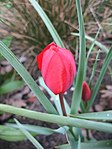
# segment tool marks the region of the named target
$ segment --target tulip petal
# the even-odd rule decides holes
[[[72,82],[73,82],[75,74],[76,74],[76,66],[73,55],[72,55],[71,51],[67,50],[63,48],[60,48],[61,53],[60,54],[61,58],[62,57],[63,62],[64,62],[66,67],[65,67],[67,70],[68,78],[70,78],[69,83],[71,87]]]
[[[50,47],[54,45],[54,46],[58,46],[53,42],[52,43],[45,47],[43,51],[38,55],[37,54],[36,60],[38,64],[38,68],[41,70],[42,63],[43,55],[45,52],[45,51],[49,50]]]
[[[58,93],[63,92],[63,89],[65,85],[66,81],[66,72],[64,68],[63,70],[63,64],[61,60],[59,55],[57,55],[59,54],[55,52],[55,53],[52,57],[48,65],[46,70],[46,74],[44,74],[44,77],[42,72],[42,75],[44,79],[46,84],[55,94],[60,94]],[[43,57],[43,63],[46,59],[46,56]]]

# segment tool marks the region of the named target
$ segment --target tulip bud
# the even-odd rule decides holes
[[[84,101],[88,101],[90,99],[91,95],[91,91],[86,81],[84,81],[82,85],[82,98]]]
[[[76,73],[76,67],[74,58],[71,52],[70,51],[65,49],[66,48],[61,48],[53,42],[47,46],[36,58],[38,65],[39,69],[41,70],[42,76],[47,86],[51,89],[54,94],[64,93],[71,85],[74,79],[74,77]]]

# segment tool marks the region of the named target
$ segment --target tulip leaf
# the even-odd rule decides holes
[[[81,149],[81,140],[80,135],[78,139],[78,144],[77,149]]]
[[[29,110],[20,108],[17,108],[9,105],[1,104],[0,105],[0,110],[1,112],[5,112],[14,114],[27,117],[32,119],[48,122],[54,123],[62,126],[70,126],[74,127],[90,129],[95,130],[111,133],[112,133],[112,124],[108,123],[101,122],[97,122],[92,120],[87,120],[79,118],[75,118],[63,116],[52,114],[43,113]],[[84,125],[85,124],[87,125]]]
[[[95,42],[99,34],[100,30],[100,27],[99,30],[98,30],[93,42],[92,43],[91,47],[89,49],[87,56],[87,63],[90,55],[90,54],[92,51],[95,44]]]
[[[99,89],[104,76],[107,69],[109,65],[111,60],[112,60],[112,48],[110,48],[109,52],[107,53],[109,54],[107,54],[102,67],[97,81],[92,91],[91,99],[88,101],[88,105],[87,106],[86,111],[88,111],[92,105],[94,101]]]
[[[79,0],[76,0],[76,4],[78,17],[79,27],[79,31],[80,37],[79,35],[80,43],[79,58],[78,69],[76,81],[76,84],[72,99],[71,110],[71,114],[75,114],[77,113],[81,102],[82,92],[82,84],[85,78],[84,79],[85,75],[85,70],[86,66],[85,68],[86,52],[86,47],[85,34],[84,25],[82,13],[81,4]]]
[[[30,88],[35,95],[41,103],[48,113],[54,113],[56,114],[57,112],[51,103],[39,88],[38,86],[31,76],[21,63],[19,61],[9,48],[1,41],[0,42],[0,52],[9,62],[15,69],[20,75],[26,83]]]
[[[81,149],[111,149],[112,147],[112,140],[107,140],[103,141],[98,141],[85,143],[81,143]],[[54,148],[61,149],[71,149],[71,148],[69,144],[65,144],[61,145]]]
[[[37,149],[44,149],[40,143],[28,132],[18,120],[14,119],[17,124],[19,127],[19,128],[21,131],[30,141]]]
[[[44,127],[32,125],[24,124],[22,124],[25,129],[30,132],[33,133],[44,135],[50,135],[54,133],[56,133],[65,134],[66,132],[67,130],[68,132],[68,127],[64,126],[66,127],[61,127],[57,129],[52,129]],[[6,126],[10,126],[12,128],[18,128],[18,125],[10,123],[6,123]]]
[[[27,139],[26,138],[26,136],[18,129],[9,127],[9,126],[0,125],[0,139],[2,139],[8,141],[19,141]],[[35,133],[31,133],[34,135],[35,135]]]
[[[95,43],[95,44],[105,52],[108,53],[109,49],[101,43],[96,40]],[[92,42],[94,42],[94,38],[91,37],[87,35],[85,35],[85,38]],[[71,33],[71,34],[76,36],[80,36],[79,33]]]
[[[35,1],[37,0],[29,0],[29,1],[40,16],[46,26],[50,33],[57,45],[59,45],[59,46],[64,48],[64,45],[60,37],[54,27],[50,20],[46,14],[41,7],[38,2]]]
[[[100,50],[99,50],[96,56],[95,61],[93,66],[91,75],[89,81],[89,86],[91,86],[93,77],[94,77],[95,72],[97,65],[98,58],[100,53]]]
[[[112,121],[112,110],[108,111],[98,112],[89,113],[79,114],[75,115],[71,115],[71,116],[84,119],[93,120],[99,120],[108,121]]]

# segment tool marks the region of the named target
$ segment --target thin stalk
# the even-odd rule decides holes
[[[64,102],[63,97],[63,93],[60,93],[59,96],[61,106],[63,114],[64,116],[68,115],[66,113]]]

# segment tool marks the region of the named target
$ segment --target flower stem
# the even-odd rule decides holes
[[[60,93],[59,96],[61,106],[62,110],[64,116],[67,116],[64,104],[63,97],[63,93]]]

